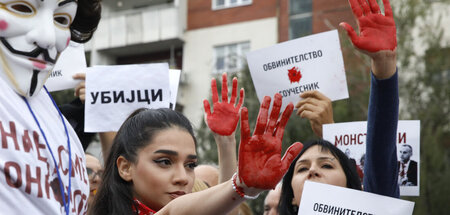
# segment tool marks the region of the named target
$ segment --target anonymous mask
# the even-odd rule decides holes
[[[67,46],[70,40],[70,25],[75,16],[77,8],[77,0],[0,0],[0,77],[4,80],[22,96],[31,97],[41,90],[59,55]]]

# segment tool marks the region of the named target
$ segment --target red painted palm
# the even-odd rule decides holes
[[[264,189],[273,189],[283,176],[289,167],[292,161],[304,146],[299,142],[294,143],[286,152],[282,159],[281,154],[281,145],[285,127],[290,116],[293,110],[293,103],[289,103],[278,122],[279,115],[282,104],[282,96],[277,93],[274,97],[274,104],[269,118],[268,113],[270,106],[270,97],[266,96],[261,105],[255,129],[252,137],[250,134],[250,129],[248,121],[248,110],[244,107],[241,112],[241,140],[239,150],[239,175],[239,180],[249,187]]]
[[[354,45],[359,49],[370,52],[377,52],[383,50],[395,50],[397,46],[396,33],[396,29],[392,11],[390,4],[388,0],[383,0],[385,15],[382,14],[376,0],[354,0],[349,0],[353,12],[358,21],[359,28],[360,32],[359,36],[349,24],[344,22],[339,24],[346,30]]]
[[[244,96],[244,91],[242,88],[240,91],[240,96],[239,101],[236,106],[235,104],[237,96],[237,79],[235,78],[233,79],[232,88],[232,92],[231,97],[229,102],[228,97],[227,76],[225,72],[222,76],[222,100],[220,103],[218,97],[217,84],[215,79],[212,79],[211,84],[212,96],[213,108],[213,112],[211,112],[209,100],[204,100],[204,108],[206,116],[206,121],[210,129],[214,132],[220,135],[227,136],[231,135],[236,129],[239,118],[239,112],[243,102]]]

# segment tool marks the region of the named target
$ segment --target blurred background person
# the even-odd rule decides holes
[[[279,215],[278,208],[281,192],[281,187],[279,183],[274,190],[270,190],[267,195],[264,201],[264,215]]]
[[[202,181],[209,187],[211,187],[217,185],[219,181],[219,170],[215,167],[212,165],[208,165],[204,164],[196,167],[194,170],[196,178]]]
[[[400,160],[398,161],[399,171],[399,185],[402,186],[417,186],[417,162],[410,159],[412,155],[413,151],[411,146],[407,144],[403,144],[405,145],[400,146],[399,153]]]
[[[100,185],[102,181],[101,176],[103,173],[103,169],[101,165],[99,160],[94,156],[90,154],[86,154],[86,169],[88,174],[90,191],[89,193],[88,202],[88,206],[89,208],[92,204],[93,200],[98,188]]]

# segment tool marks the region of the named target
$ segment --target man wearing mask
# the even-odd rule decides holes
[[[88,177],[86,172],[84,152],[79,140],[67,120],[62,116],[44,85],[60,54],[67,46],[70,40],[77,42],[86,42],[91,38],[99,21],[101,8],[99,0],[1,0],[0,5],[0,134],[1,138],[0,159],[0,207],[5,214],[86,214],[88,193]]]

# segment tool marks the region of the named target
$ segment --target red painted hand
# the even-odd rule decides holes
[[[241,112],[241,140],[239,150],[239,159],[238,163],[239,173],[239,181],[243,182],[248,187],[263,189],[270,189],[274,188],[284,175],[292,161],[304,146],[299,142],[297,142],[287,149],[285,155],[281,159],[281,145],[285,127],[290,116],[293,110],[293,104],[291,103],[287,106],[279,121],[277,121],[282,104],[282,96],[277,93],[274,97],[274,102],[272,111],[268,120],[268,113],[270,105],[270,97],[266,96],[261,105],[253,136],[250,136],[250,129],[248,121],[248,110],[244,107]]]
[[[369,52],[377,52],[383,50],[395,50],[397,45],[396,34],[396,29],[392,11],[389,0],[382,0],[385,8],[385,15],[382,14],[376,0],[349,0],[350,5],[354,14],[357,19],[360,31],[359,37],[354,30],[349,24],[344,22],[339,25],[345,29],[353,44],[353,45],[362,50]]]
[[[222,76],[222,102],[218,102],[218,96],[216,80],[214,78],[211,82],[212,97],[213,107],[213,113],[211,113],[209,101],[205,99],[203,103],[204,103],[204,107],[206,116],[206,121],[208,126],[213,132],[223,136],[228,136],[232,134],[236,129],[239,118],[239,111],[242,105],[244,96],[244,89],[240,89],[240,94],[239,103],[235,106],[236,99],[237,95],[237,78],[233,79],[231,99],[228,104],[228,101],[227,74],[225,72]]]

